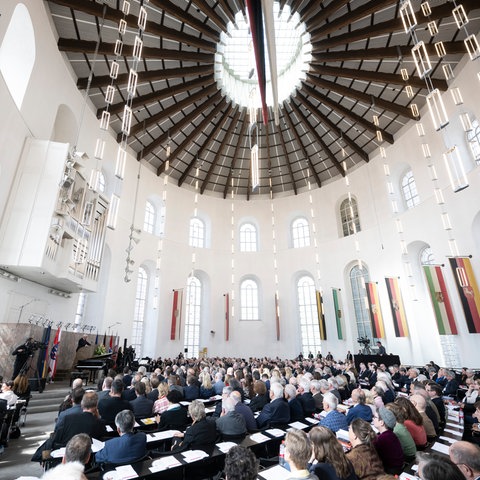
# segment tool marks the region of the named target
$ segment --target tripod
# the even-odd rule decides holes
[[[28,372],[33,369],[33,375],[37,380],[38,389],[39,393],[43,393],[43,388],[38,370],[37,366],[33,362],[34,357],[35,353],[31,352],[28,357],[21,369],[19,373],[19,375],[26,375],[28,378]]]

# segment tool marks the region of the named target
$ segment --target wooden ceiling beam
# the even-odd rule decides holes
[[[216,44],[182,32],[178,30],[170,28],[152,21],[146,21],[146,32],[181,43],[181,44],[188,45],[213,53],[216,51]],[[100,20],[103,16],[103,10],[104,6],[96,2],[87,2],[83,0],[48,0],[49,2],[67,7],[71,9],[95,16]],[[125,17],[121,10],[106,6],[105,20],[109,20],[117,24]],[[138,17],[130,13],[125,19],[128,25],[137,28],[138,22]]]
[[[181,93],[199,88],[203,89],[215,84],[216,86],[213,76],[205,78],[203,77],[168,87],[161,90],[156,90],[150,93],[143,95],[134,97],[132,101],[131,108],[134,110],[141,106],[151,105],[152,104]],[[118,114],[124,110],[125,101],[110,105],[108,109],[111,115]],[[102,108],[97,110],[97,118],[101,117],[104,108]]]
[[[291,184],[293,188],[294,194],[297,195],[297,188],[290,161],[285,142],[280,125],[276,128],[278,128],[278,133],[285,157],[285,161],[290,176],[291,182]]]
[[[202,66],[174,68],[159,70],[144,71],[138,72],[138,85],[174,78],[187,78],[193,76],[213,75],[214,71],[213,66],[209,65],[202,65]],[[108,75],[93,77],[89,88],[105,88],[112,83],[112,78]],[[122,73],[124,74],[119,74],[115,80],[115,84],[117,87],[127,85],[129,76],[129,73]],[[80,89],[85,89],[88,84],[88,77],[82,77],[77,80],[77,87]]]
[[[413,75],[405,82],[400,74],[394,74],[372,71],[351,69],[339,67],[333,67],[315,64],[311,66],[313,71],[318,74],[324,76],[329,76],[346,78],[354,80],[358,80],[395,85],[404,86],[409,85],[416,88],[425,89],[426,87],[425,81]],[[446,81],[442,79],[432,79],[435,88],[437,88],[441,91],[445,91],[448,89],[448,85]]]
[[[235,16],[233,10],[231,9],[229,4],[224,0],[218,0],[218,2],[220,5],[223,11],[229,20],[233,23],[235,23]]]
[[[219,27],[223,31],[227,31],[227,25],[223,18],[216,12],[216,10],[209,6],[205,0],[193,0],[193,2],[198,8],[205,16],[207,18]]]
[[[357,100],[363,104],[368,108],[372,106],[372,102],[378,107],[410,119],[415,120],[417,119],[412,113],[411,109],[382,99],[366,93],[361,92],[355,89],[346,87],[335,83],[324,80],[311,74],[307,74],[306,81],[320,88],[338,93],[340,95]]]
[[[342,166],[340,162],[336,159],[333,153],[326,144],[322,138],[316,130],[307,119],[298,106],[292,101],[289,104],[296,116],[299,122],[303,122],[302,126],[303,125],[306,131],[308,127],[310,133],[318,143],[331,162],[334,167],[335,167],[342,177],[345,177],[345,171]]]
[[[265,139],[267,154],[267,164],[268,170],[271,170],[271,162],[270,145],[269,126],[269,122],[263,126],[265,126],[265,136],[264,134]]]
[[[338,139],[342,138],[349,147],[361,158],[368,163],[369,159],[368,154],[362,149],[352,140],[336,125],[327,117],[320,112],[317,107],[313,105],[309,99],[302,92],[298,92],[300,93],[295,97],[305,108],[309,112],[313,115],[327,128],[332,131],[337,135]]]
[[[323,24],[328,17],[332,15],[337,11],[350,2],[350,0],[336,0],[331,2],[328,6],[317,12],[313,17],[311,16],[315,8],[323,4],[323,2],[317,2],[313,1],[309,2],[306,8],[302,11],[300,15],[300,19],[308,25],[319,25]]]
[[[169,60],[188,61],[201,63],[214,64],[214,55],[210,54],[202,53],[191,51],[182,51],[149,47],[143,47],[142,52],[142,56],[144,60],[152,59]],[[96,42],[73,39],[59,38],[58,43],[59,50],[63,52],[71,52],[89,54],[94,54],[96,49]],[[98,54],[114,57],[114,44],[101,42],[99,46]],[[128,45],[124,45],[122,53],[124,57],[132,57],[133,46]]]
[[[305,159],[308,163],[312,174],[319,188],[321,187],[321,181],[312,163],[309,155],[307,152],[305,147],[302,142],[299,134],[296,129],[288,111],[286,108],[287,103],[288,102],[284,101],[283,117],[287,120],[290,130],[293,134],[302,152]],[[306,130],[307,125],[304,124]],[[298,119],[301,120],[301,118]]]
[[[243,114],[242,124],[239,135],[237,145],[236,145],[232,159],[232,163],[225,184],[223,194],[223,198],[225,199],[228,193],[228,190],[231,185],[231,181],[232,173],[235,170],[236,162],[238,158],[238,154],[240,147],[244,140],[246,136],[246,130],[248,123],[246,119],[246,115]]]
[[[150,3],[167,13],[177,20],[181,21],[218,43],[220,39],[220,35],[217,31],[184,10],[169,0],[150,0]]]
[[[174,116],[185,108],[187,108],[196,102],[205,99],[205,97],[216,92],[216,86],[212,86],[204,90],[203,89],[166,108],[160,112],[147,118],[144,122],[140,122],[132,126],[131,129],[130,135],[136,135],[142,131],[145,127],[147,131],[151,126],[163,121],[168,118]],[[121,133],[119,133],[117,137],[117,141],[121,141]]]
[[[203,134],[205,129],[213,120],[220,111],[224,105],[222,102],[219,102],[211,112],[194,128],[193,132],[184,139],[176,148],[170,155],[169,160],[171,162],[176,159],[180,152],[187,148],[199,135]],[[165,161],[157,168],[157,176],[159,176],[163,173],[164,169]]]
[[[236,111],[225,134],[220,146],[212,162],[200,189],[200,193],[203,194],[210,180],[212,174],[217,164],[219,159],[222,155],[226,144],[231,138],[232,130],[237,126],[241,111],[237,106]]]
[[[207,137],[207,138],[195,155],[198,159],[202,159],[204,151],[216,137],[226,121],[227,121],[231,112],[233,108],[233,104],[229,103],[226,111],[218,123],[215,126]],[[178,181],[178,185],[180,188],[187,177],[190,171],[193,167],[195,163],[196,159],[194,158],[190,163],[184,170],[181,175]]]

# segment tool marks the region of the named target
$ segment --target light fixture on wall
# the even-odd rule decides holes
[[[49,288],[48,293],[64,298],[71,298],[71,292],[68,292],[62,291],[55,289],[50,289]]]
[[[16,282],[20,282],[21,280],[21,278],[17,276],[12,273],[2,269],[0,269],[0,277],[3,278]]]

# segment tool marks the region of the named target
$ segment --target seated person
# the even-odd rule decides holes
[[[308,472],[308,463],[312,454],[312,448],[311,443],[306,433],[300,430],[292,429],[286,434],[285,441],[285,461],[289,464],[291,473],[290,479],[318,480],[318,478],[315,474]]]
[[[388,409],[395,415],[396,423],[393,431],[400,441],[404,455],[405,461],[412,462],[415,458],[417,450],[413,438],[408,430],[404,424],[405,418],[403,414],[403,409],[394,403],[390,403],[385,407]]]
[[[167,383],[163,382],[158,385],[158,399],[154,402],[153,413],[161,415],[168,407],[169,403],[166,397],[169,391],[169,387],[168,387]]]
[[[405,418],[404,424],[414,440],[416,447],[421,449],[426,447],[427,439],[426,431],[423,425],[423,418],[408,398],[403,397],[399,397],[393,402],[402,408],[403,417]]]
[[[402,448],[399,440],[393,431],[396,421],[394,414],[387,408],[383,407],[378,410],[373,419],[373,424],[379,432],[374,445],[383,464],[386,473],[394,475],[401,474],[404,462],[404,457]]]
[[[216,425],[214,419],[207,419],[206,416],[204,403],[198,400],[194,400],[188,407],[188,412],[192,420],[192,425],[188,426],[184,433],[179,433],[175,434],[175,439],[183,439],[172,448],[173,453],[189,449],[200,449],[211,455],[213,451],[217,437]]]
[[[238,445],[230,448],[226,455],[224,468],[225,480],[256,480],[257,478],[259,463],[253,452],[249,449]]]
[[[320,426],[314,426],[309,433],[309,438],[312,444],[313,450],[313,461],[310,467],[310,471],[316,474],[320,479],[337,480],[358,480],[351,462],[347,458],[341,445],[335,435],[330,429]]]
[[[71,397],[72,405],[71,407],[60,412],[56,422],[55,431],[62,423],[64,418],[69,415],[80,413],[82,412],[81,402],[86,391],[80,386],[71,392]]]
[[[320,425],[328,428],[334,432],[336,432],[341,429],[348,430],[348,424],[346,418],[344,414],[337,411],[338,401],[337,397],[329,392],[323,395],[323,410],[327,413],[325,417],[320,420]]]
[[[252,411],[248,405],[244,404],[241,400],[241,394],[237,391],[232,391],[229,398],[232,399],[235,405],[235,411],[240,414],[244,417],[247,429],[248,432],[256,431],[257,427],[256,420]]]
[[[348,425],[356,418],[360,418],[368,422],[372,422],[372,410],[366,403],[366,395],[362,389],[359,388],[352,391],[351,400],[354,404],[353,408],[350,408],[347,414],[346,418]]]
[[[122,398],[122,394],[124,387],[123,381],[119,379],[115,379],[112,383],[109,396],[101,399],[98,404],[98,409],[101,417],[107,424],[112,425],[114,424],[116,416],[120,411],[127,409],[131,410],[132,408],[130,402]]]
[[[351,462],[355,472],[359,480],[375,480],[385,474],[383,465],[373,445],[376,435],[369,423],[361,419],[354,419],[349,427],[349,439],[353,449],[347,453],[347,457]]]
[[[229,397],[222,402],[223,407],[221,416],[216,419],[216,429],[223,436],[241,436],[247,433],[245,418],[235,410],[235,401]]]
[[[292,422],[299,421],[303,421],[305,417],[302,405],[299,400],[297,396],[297,391],[293,385],[289,384],[284,387],[284,395],[286,400],[287,400],[290,411],[290,421]]]
[[[134,413],[130,410],[123,410],[116,415],[115,422],[119,436],[106,441],[103,448],[95,454],[95,459],[97,463],[128,463],[137,461],[144,457],[147,453],[146,433],[140,431],[135,433],[133,431],[135,423],[135,418]]]
[[[169,405],[166,411],[164,411],[161,415],[157,415],[156,420],[158,423],[158,431],[173,429],[183,431],[188,424],[187,410],[181,406],[179,402],[182,400],[182,394],[177,390],[171,390],[167,395],[167,400],[169,401]]]
[[[434,441],[437,435],[434,425],[428,416],[426,412],[426,402],[424,397],[418,394],[410,395],[410,400],[414,406],[421,416],[423,421],[423,425],[425,429],[427,436],[428,441]]]
[[[263,428],[273,423],[276,424],[287,424],[290,420],[290,412],[289,407],[283,396],[283,386],[278,382],[272,382],[270,389],[270,403],[267,403],[263,408],[260,414],[257,418],[257,424],[258,428]]]
[[[0,399],[6,400],[8,406],[14,406],[17,401],[19,397],[15,394],[13,390],[14,382],[12,381],[4,381],[1,388]]]
[[[480,478],[480,447],[469,442],[463,441],[458,441],[451,445],[449,449],[449,456],[452,462],[458,467],[467,480],[472,480]]]
[[[265,405],[269,402],[269,398],[267,394],[267,390],[266,386],[264,382],[260,380],[256,380],[253,387],[255,395],[251,400],[249,404],[249,408],[254,412],[262,410]]]
[[[200,389],[199,387],[197,378],[193,375],[189,375],[187,378],[187,384],[184,389],[184,400],[187,401],[191,401],[200,398]]]
[[[418,465],[418,477],[424,480],[435,480],[439,479],[446,480],[464,480],[466,478],[457,465],[454,464],[448,457],[434,453],[425,454],[421,452],[417,453]]]
[[[446,423],[446,411],[444,401],[442,395],[442,387],[435,382],[430,382],[426,385],[425,389],[429,396],[430,396],[431,400],[437,409],[438,413],[440,417],[439,426],[440,430],[444,428]]]
[[[140,381],[135,384],[136,399],[130,402],[135,418],[139,419],[144,418],[150,417],[152,415],[154,402],[146,396],[146,386],[144,382]]]
[[[311,392],[310,391],[310,382],[307,378],[303,377],[300,381],[298,385],[297,392],[297,398],[302,406],[303,412],[303,418],[308,417],[312,417],[316,410],[315,401]]]

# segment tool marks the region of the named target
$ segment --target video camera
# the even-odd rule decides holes
[[[370,339],[366,337],[361,337],[357,339],[357,341],[358,343],[365,346],[365,347],[369,345],[370,343]]]
[[[45,348],[46,350],[47,346],[45,343],[39,341],[33,340],[32,340],[25,344],[25,345],[30,355],[31,354],[40,349],[44,350]]]

